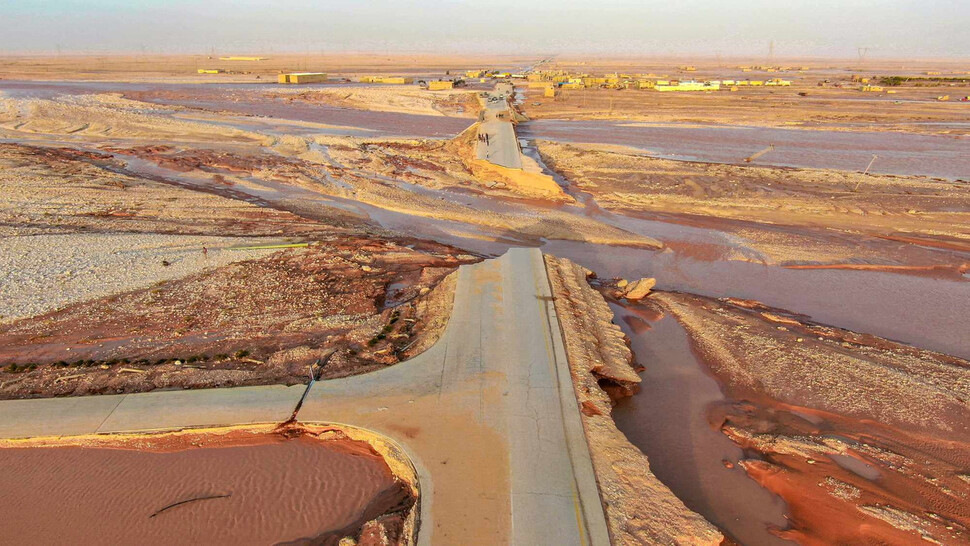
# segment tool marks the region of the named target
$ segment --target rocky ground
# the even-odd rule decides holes
[[[47,314],[15,321],[0,327],[1,397],[12,398],[146,391],[161,388],[186,388],[304,382],[308,376],[308,366],[319,360],[326,362],[319,375],[328,379],[373,370],[406,359],[434,342],[450,309],[450,282],[438,287],[444,277],[469,257],[456,259],[451,249],[441,246],[405,245],[376,239],[336,238],[316,242],[306,249],[283,250],[264,258],[235,263],[174,280],[156,282],[153,286],[81,302]]]
[[[920,539],[946,544],[970,541],[970,520],[967,469],[970,465],[970,363],[961,359],[806,321],[803,317],[748,301],[712,299],[685,294],[665,292],[652,294],[643,304],[657,312],[671,314],[686,328],[694,348],[723,387],[728,400],[710,410],[710,423],[755,456],[739,461],[751,477],[786,500],[791,527],[779,535],[805,544],[838,543],[911,543]]]

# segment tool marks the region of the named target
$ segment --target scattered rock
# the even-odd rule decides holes
[[[624,295],[628,300],[635,301],[642,299],[648,295],[653,287],[656,285],[656,278],[642,278],[633,282],[628,285]]]

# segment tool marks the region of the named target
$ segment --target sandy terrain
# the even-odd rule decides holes
[[[921,177],[870,175],[840,171],[715,164],[650,158],[625,148],[540,142],[538,148],[546,164],[564,177],[579,190],[590,193],[601,207],[627,214],[686,215],[675,221],[721,228],[736,233],[771,262],[796,265],[864,261],[886,265],[899,261],[960,268],[970,247],[970,185]],[[862,235],[877,239],[864,242],[870,246],[881,241],[914,242],[926,246],[953,251],[953,255],[885,245],[868,248],[846,244],[844,237],[860,239]]]
[[[308,91],[297,88],[292,90],[282,91],[266,94],[270,97],[294,101],[324,104],[333,106],[385,112],[475,118],[478,114],[478,102],[475,91],[459,90],[430,92],[416,85],[395,85],[390,87],[372,86],[363,87],[347,86],[332,88],[316,89]]]
[[[170,544],[174,542],[215,542],[344,544],[347,538],[359,545],[411,544],[414,538],[410,515],[417,496],[409,477],[397,475],[398,462],[385,459],[368,440],[356,432],[318,426],[289,427],[275,431],[269,425],[245,428],[207,429],[145,435],[127,435],[6,441],[0,451],[0,462],[23,470],[0,477],[6,498],[12,502],[5,512],[4,539],[17,542],[136,542],[144,544]]]
[[[683,294],[657,293],[647,301],[674,316],[685,326],[695,349],[723,387],[728,400],[710,409],[710,422],[743,447],[762,456],[738,461],[754,479],[787,501],[791,528],[779,534],[802,543],[909,543],[920,538],[943,543],[965,543],[970,522],[965,472],[970,460],[970,405],[970,362],[878,338],[805,322],[796,315],[748,301],[720,301]]]
[[[0,238],[0,270],[5,271],[0,280],[0,291],[5,295],[0,307],[0,324],[48,312],[73,303],[140,288],[270,254],[273,250],[233,250],[233,247],[264,244],[264,239],[143,234],[111,234],[24,235]]]
[[[159,233],[188,235],[227,236],[294,236],[334,232],[337,218],[326,225],[286,212],[244,201],[224,183],[214,184],[209,192],[190,191],[177,185],[124,174],[123,163],[103,153],[78,151],[66,148],[48,148],[11,144],[0,144],[0,190],[5,198],[0,201],[0,236],[89,232]]]
[[[652,474],[646,456],[630,443],[617,428],[610,416],[614,399],[632,395],[640,381],[632,365],[632,356],[621,331],[612,322],[612,313],[601,295],[589,286],[586,280],[590,272],[567,260],[546,255],[546,264],[556,302],[556,308],[564,333],[569,363],[597,477],[612,539],[615,544],[654,544],[709,545],[721,544],[722,534],[700,516],[692,512],[662,483]]]
[[[51,136],[78,138],[100,141],[105,138],[116,139],[122,138],[147,140],[154,143],[164,139],[192,142],[218,141],[236,143],[271,144],[273,138],[230,127],[188,121],[165,115],[174,109],[155,107],[142,102],[125,99],[115,94],[62,96],[59,100],[35,99],[0,99],[0,134],[8,135],[12,132],[26,137]]]

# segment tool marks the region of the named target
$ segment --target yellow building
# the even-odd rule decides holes
[[[245,56],[228,56],[226,57],[219,57],[220,60],[231,61],[259,61],[265,60],[269,59],[265,57]]]
[[[884,88],[880,86],[870,85],[866,85],[862,86],[861,90],[865,92],[881,92],[885,89]]]
[[[482,70],[470,70],[465,72],[465,76],[471,79],[484,77],[487,71]]]
[[[205,69],[201,68],[196,71],[200,74],[217,74],[222,73],[225,71],[221,69]]]
[[[413,83],[413,79],[400,76],[363,76],[358,80],[362,83],[396,84],[409,84]]]
[[[428,84],[428,90],[432,91],[447,90],[453,89],[454,85],[452,81],[429,81]]]
[[[556,96],[556,92],[557,92],[556,88],[552,86],[549,86],[545,88],[544,93],[544,97],[550,98],[554,98]]]
[[[720,84],[716,84],[709,82],[684,81],[684,82],[673,83],[666,85],[657,84],[654,89],[657,91],[665,92],[674,91],[715,91],[720,89]]]
[[[299,72],[297,73],[289,73],[279,74],[278,79],[279,83],[305,84],[308,83],[325,83],[328,79],[328,75],[325,73]]]

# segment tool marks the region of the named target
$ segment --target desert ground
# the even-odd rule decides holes
[[[15,400],[329,381],[401,365],[432,347],[449,323],[458,269],[524,246],[542,249],[610,537],[615,544],[854,544],[969,543],[970,351],[965,318],[970,312],[970,109],[970,67],[949,61],[778,60],[768,72],[760,59],[604,59],[308,53],[241,62],[200,56],[3,57],[0,61],[0,306],[0,400]],[[416,496],[396,465],[365,440],[291,427],[216,435],[237,450],[287,449],[297,461],[320,458],[370,476],[355,503],[327,522],[301,522],[299,536],[367,544],[407,544]],[[646,79],[789,80],[792,84],[674,93],[597,85],[547,94],[527,78],[544,74],[642,74]],[[509,106],[525,168],[503,168],[478,157],[485,100],[503,77],[465,77],[470,69],[513,73]],[[186,439],[161,436],[97,441],[118,465],[143,473],[143,454],[183,457]],[[92,457],[49,440],[46,446],[0,443],[0,457],[21,465],[34,456],[59,467],[92,465]],[[465,80],[451,90],[359,82],[362,75]],[[278,85],[277,73],[326,71],[327,84]],[[30,533],[30,514],[16,513],[20,533]],[[24,493],[27,477],[7,484]],[[863,92],[861,78],[881,87]],[[189,442],[209,442],[202,431]]]

